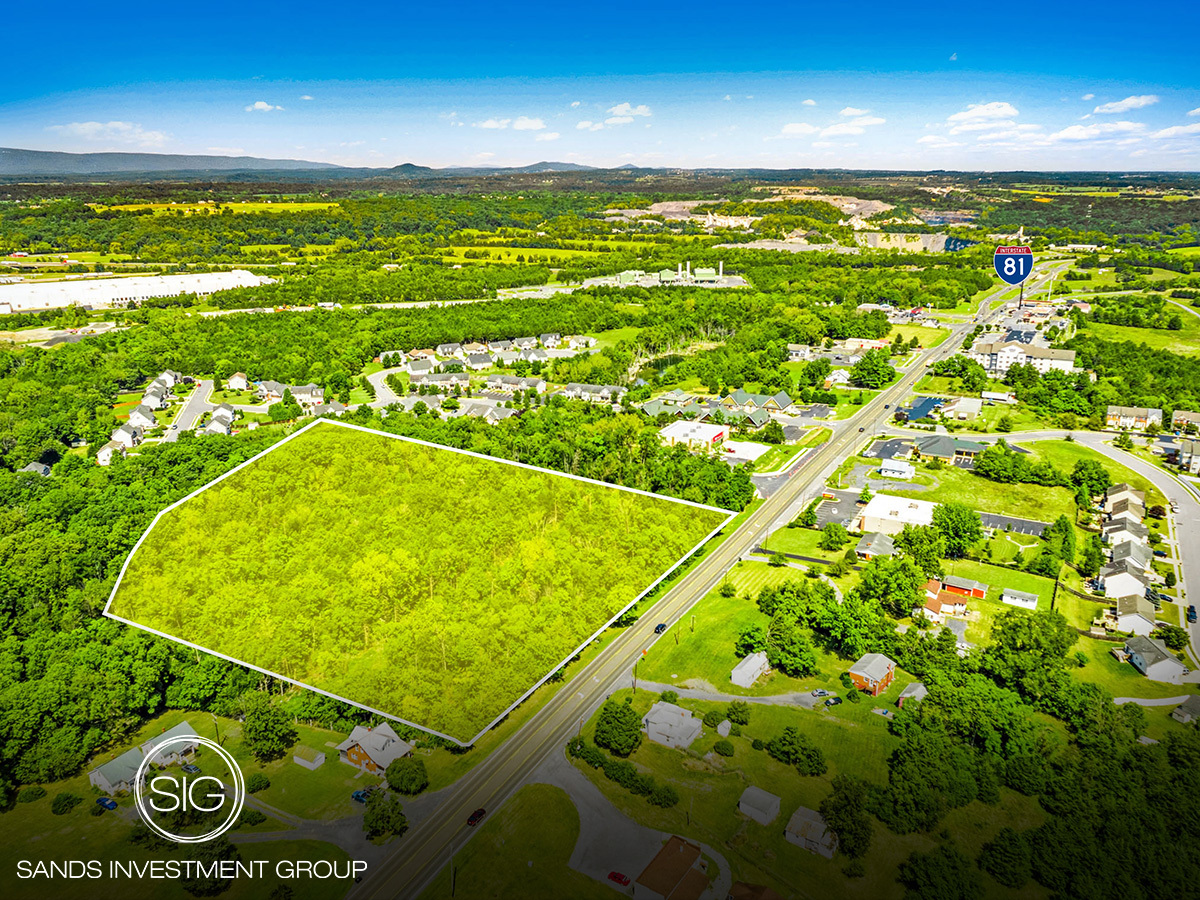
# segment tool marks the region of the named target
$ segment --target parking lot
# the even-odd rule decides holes
[[[1040,536],[1049,523],[1006,516],[984,512],[980,513],[982,523],[986,528],[990,528],[1000,531],[1008,530],[1015,533]]]
[[[832,522],[849,527],[851,521],[857,514],[860,508],[858,502],[859,492],[828,489],[824,493],[835,496],[834,500],[826,499],[817,507],[818,522],[816,527],[821,528]]]

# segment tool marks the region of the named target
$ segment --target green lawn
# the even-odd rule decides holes
[[[726,518],[723,512],[514,466],[320,421],[162,517],[132,558],[110,610],[122,618],[468,742]]]
[[[832,436],[832,429],[825,426],[820,426],[809,431],[798,443],[798,447],[811,447],[818,446],[827,442]]]
[[[226,388],[219,391],[212,391],[208,401],[214,404],[228,403],[232,405],[257,405],[262,402],[252,390],[240,391],[234,391]]]
[[[623,341],[634,342],[642,329],[637,326],[627,326],[621,328],[598,332],[590,332],[586,335],[595,338],[597,342],[590,352],[597,352],[606,347],[612,347]]]
[[[543,784],[532,784],[524,787],[500,808],[492,813],[469,843],[455,855],[452,865],[454,869],[453,890],[450,866],[443,870],[420,896],[425,900],[455,897],[558,900],[565,897],[604,900],[619,896],[616,890],[570,868],[568,863],[580,832],[579,814],[568,795],[560,788]]]
[[[1110,341],[1128,341],[1138,344],[1145,344],[1153,349],[1160,349],[1179,354],[1194,355],[1200,353],[1200,318],[1186,311],[1167,306],[1173,312],[1179,312],[1184,327],[1179,331],[1151,328],[1138,328],[1127,326],[1113,325],[1089,321],[1083,332]]]
[[[979,510],[1051,523],[1062,513],[1074,520],[1075,510],[1073,494],[1065,488],[1050,488],[1028,484],[1005,484],[989,480],[964,469],[948,466],[940,470],[930,470],[927,464],[917,463],[918,473],[914,482],[931,484],[926,490],[890,490],[886,493],[940,503],[958,501]]]
[[[1072,675],[1082,681],[1095,683],[1105,688],[1115,697],[1160,698],[1179,696],[1195,692],[1195,685],[1181,685],[1165,684],[1147,679],[1129,663],[1119,663],[1111,653],[1111,648],[1122,646],[1114,642],[1097,640],[1081,635],[1074,649],[1085,653],[1089,662],[1082,668],[1072,670]],[[1169,706],[1164,711],[1171,711]]]
[[[798,454],[802,453],[805,448],[797,443],[790,445],[779,445],[773,447],[755,461],[755,471],[760,474],[778,471],[784,468],[793,462]]]
[[[1109,458],[1074,441],[1051,440],[1023,443],[1018,445],[1030,450],[1037,456],[1051,463],[1064,472],[1070,472],[1078,460],[1086,459],[1099,461],[1107,470],[1114,483],[1125,482],[1146,493],[1146,506],[1166,504],[1166,498],[1149,480],[1120,463]]]
[[[733,879],[768,885],[784,895],[841,898],[899,898],[904,891],[896,881],[897,867],[914,850],[925,852],[935,846],[936,837],[919,834],[897,836],[876,822],[864,878],[848,879],[840,872],[846,861],[839,855],[830,861],[796,847],[784,839],[784,825],[800,804],[815,809],[829,792],[833,776],[845,773],[877,783],[886,783],[886,759],[899,740],[888,733],[886,719],[871,712],[875,706],[894,708],[895,699],[912,678],[899,672],[896,681],[883,696],[837,707],[835,711],[808,711],[789,706],[754,706],[742,736],[729,738],[736,751],[727,761],[709,754],[718,736],[710,728],[684,753],[646,741],[629,757],[637,767],[673,784],[683,799],[674,808],[661,809],[611,783],[600,772],[580,764],[580,768],[618,808],[643,824],[719,847],[731,865]],[[975,802],[957,812],[956,823],[979,822],[964,843],[972,854],[1002,826],[1035,827],[1043,821],[1035,799],[1018,796],[1005,789],[997,808]],[[823,750],[829,767],[825,776],[805,777],[750,745],[753,738],[769,739],[789,726],[797,726]],[[738,799],[748,785],[760,786],[781,797],[781,815],[767,827],[746,819],[737,812]],[[724,710],[725,704],[683,699],[679,704],[700,715],[711,709]],[[658,698],[641,690],[634,695],[633,707],[641,714]],[[585,737],[594,733],[595,717],[583,727]],[[996,897],[1017,896],[1000,891]]]
[[[897,334],[901,335],[906,342],[916,337],[923,348],[928,349],[940,345],[951,333],[949,329],[910,325],[893,326],[887,335],[888,339],[894,340]]]

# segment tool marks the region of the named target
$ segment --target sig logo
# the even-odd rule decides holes
[[[142,760],[135,777],[135,799],[138,812],[146,826],[159,835],[175,842],[193,844],[211,840],[228,831],[236,822],[245,801],[245,788],[242,773],[233,757],[214,741],[197,736],[184,735],[167,738],[156,745]],[[174,746],[190,746],[200,744],[213,752],[205,755],[205,770],[197,774],[173,768],[147,775],[151,763],[172,759]]]

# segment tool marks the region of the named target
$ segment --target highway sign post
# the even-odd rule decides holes
[[[1021,285],[1021,293],[1019,305],[1023,305],[1023,284],[1032,272],[1033,264],[1033,257],[1032,250],[1027,246],[1018,245],[1014,246],[998,246],[994,253],[994,268],[999,277],[1009,285]]]

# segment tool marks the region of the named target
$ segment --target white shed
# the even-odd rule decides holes
[[[740,661],[733,669],[731,673],[731,680],[734,684],[747,689],[752,687],[756,681],[770,670],[769,661],[765,652],[760,651],[749,655]]]

